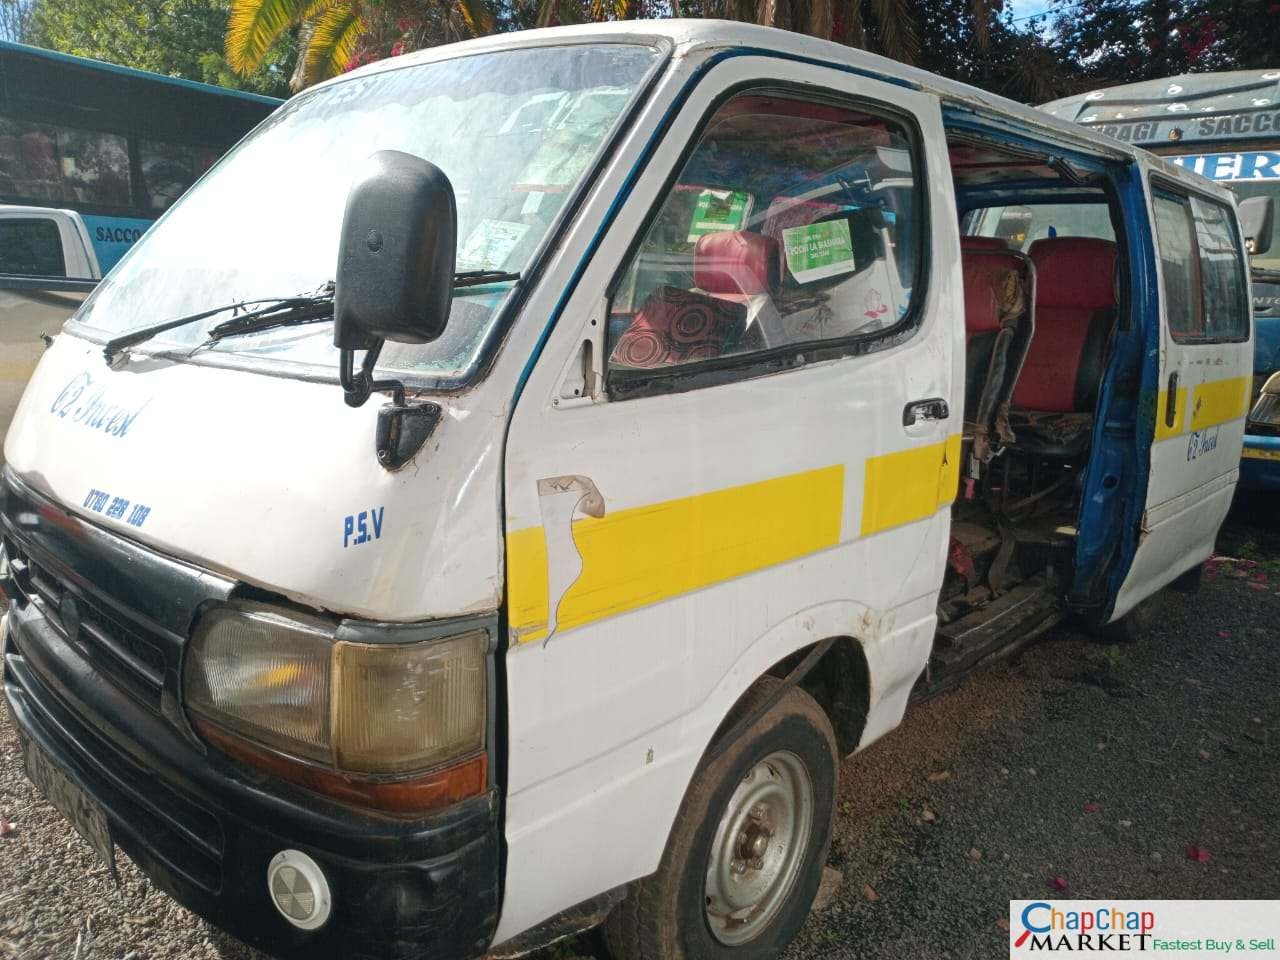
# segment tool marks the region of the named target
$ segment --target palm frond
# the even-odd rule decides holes
[[[538,9],[536,23],[536,27],[546,27],[552,25],[557,10],[558,4],[557,0],[538,0]]]
[[[880,45],[884,54],[901,62],[909,64],[914,63],[919,51],[919,45],[910,7],[905,0],[873,0],[873,7],[879,30]]]
[[[756,7],[756,22],[761,25],[768,26],[777,26],[778,12],[778,0],[758,0]]]
[[[343,5],[331,7],[315,20],[309,42],[303,54],[305,61],[304,81],[306,85],[337,75],[345,69],[356,51],[359,40],[366,30],[365,21],[352,6]]]
[[[865,49],[866,45],[865,25],[862,13],[862,0],[845,0],[843,42],[853,47]]]
[[[271,47],[281,35],[296,25],[317,16],[339,0],[232,0],[224,45],[226,59],[233,70],[242,75],[248,75],[260,67]]]

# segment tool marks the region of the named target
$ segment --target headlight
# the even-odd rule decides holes
[[[331,621],[255,603],[233,603],[214,609],[201,618],[184,663],[184,700],[195,721],[203,719],[277,752],[319,763],[340,772],[368,776],[407,776],[482,751],[485,744],[487,682],[485,672],[488,636],[482,628],[442,639],[410,643],[359,643],[336,640]]]

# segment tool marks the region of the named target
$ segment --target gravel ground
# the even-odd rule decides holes
[[[1280,535],[1237,524],[1222,536],[1222,552],[1245,562],[1213,564],[1199,595],[1164,593],[1149,604],[1150,635],[1134,647],[1103,647],[1059,631],[1012,662],[986,670],[953,691],[910,710],[902,728],[844,765],[832,864],[843,880],[787,953],[787,960],[834,957],[933,960],[1003,956],[1008,899],[1052,894],[1057,882],[1074,898],[1280,898],[1280,807]],[[260,960],[263,956],[215,930],[160,893],[121,855],[121,890],[116,891],[86,846],[23,777],[17,741],[6,711],[0,711],[0,880],[0,958],[114,960],[177,957]],[[591,935],[543,956],[605,955],[597,937]],[[1275,507],[1258,502],[1237,511],[1236,517],[1271,515]]]

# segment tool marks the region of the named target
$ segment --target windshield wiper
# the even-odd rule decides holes
[[[120,352],[170,330],[204,320],[222,313],[260,304],[266,305],[233,317],[210,328],[205,344],[210,344],[230,336],[237,336],[274,328],[323,321],[333,317],[335,284],[329,280],[313,293],[284,297],[277,297],[235,302],[169,320],[110,339],[104,345],[104,354],[108,364],[112,364]],[[496,270],[470,270],[454,273],[453,288],[460,288],[519,280],[520,273]]]
[[[313,293],[284,297],[274,297],[229,303],[204,311],[175,318],[110,339],[104,345],[103,352],[108,364],[112,364],[120,352],[170,330],[206,319],[228,311],[238,310],[254,304],[269,304],[235,317],[214,327],[209,333],[213,341],[236,333],[251,332],[256,321],[269,321],[266,326],[280,326],[295,322],[310,322],[325,319],[333,314],[334,283],[329,280]]]
[[[519,280],[521,275],[517,272],[510,272],[498,270],[470,270],[454,273],[453,288],[476,286],[494,283]]]

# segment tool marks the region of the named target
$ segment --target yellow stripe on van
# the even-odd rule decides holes
[[[960,472],[961,436],[957,434],[942,442],[869,458],[865,467],[864,499],[860,533],[865,536],[931,516],[941,507],[953,501],[956,495]]]
[[[1192,405],[1191,430],[1196,431],[1246,416],[1248,412],[1248,404],[1251,382],[1247,376],[1202,383],[1196,386]]]
[[[838,465],[608,514],[602,518],[584,518],[573,521],[573,537],[582,561],[582,573],[561,599],[557,611],[557,630],[565,630],[687,593],[834,546],[840,541],[844,494],[844,466]],[[549,620],[546,541],[541,526],[512,532],[507,538],[510,624],[521,643],[544,638]]]

